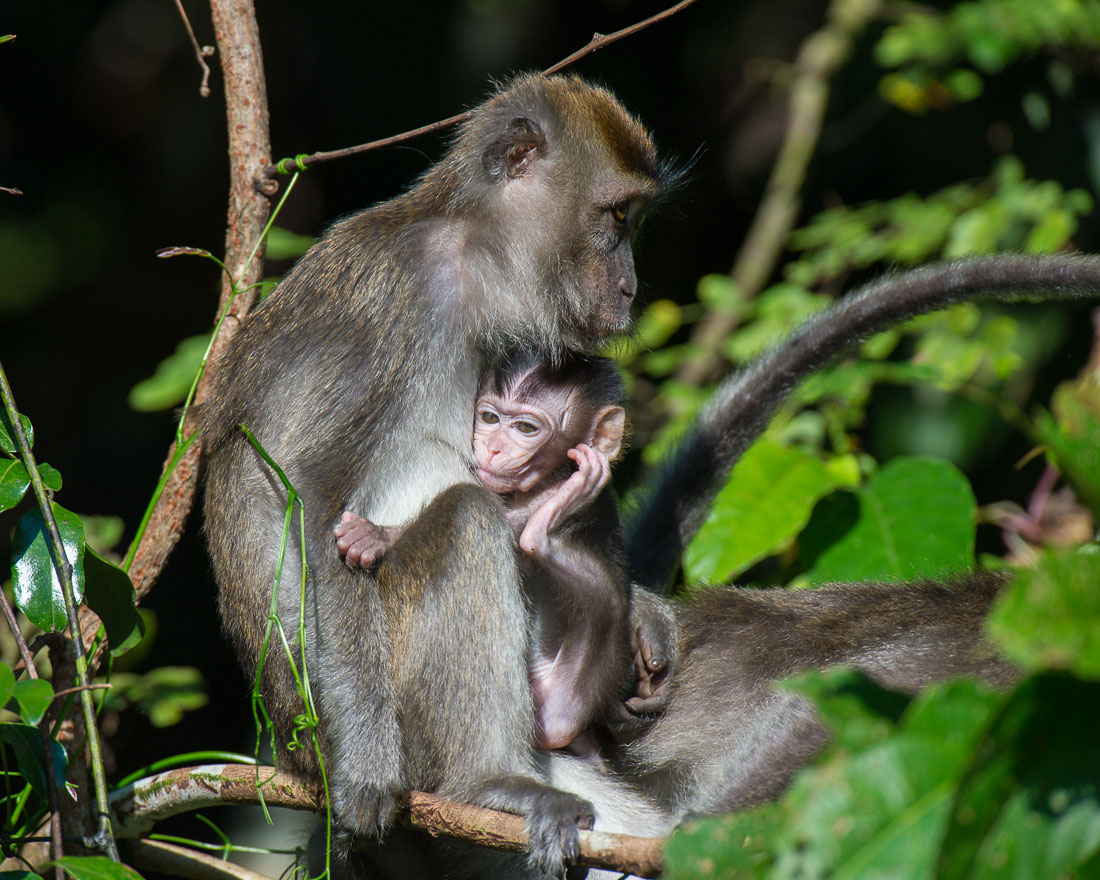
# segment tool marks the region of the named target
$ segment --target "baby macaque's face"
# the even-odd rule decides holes
[[[478,478],[485,487],[496,493],[528,492],[570,463],[566,452],[580,442],[584,442],[586,425],[574,403],[575,393],[569,389],[546,389],[536,402],[528,399],[520,401],[492,392],[483,393],[476,403],[473,444]]]

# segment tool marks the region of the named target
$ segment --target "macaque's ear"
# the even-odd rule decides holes
[[[596,414],[591,446],[606,455],[609,460],[613,460],[619,453],[622,445],[625,432],[626,419],[625,410],[620,406],[606,406]]]
[[[513,179],[529,173],[536,159],[546,153],[546,138],[541,126],[526,117],[516,117],[510,121],[498,137],[488,148],[483,155],[482,162],[486,171],[494,180]]]

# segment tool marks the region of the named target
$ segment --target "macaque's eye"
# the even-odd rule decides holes
[[[539,426],[531,422],[525,421],[520,421],[515,423],[515,427],[521,434],[528,435],[532,435],[538,432]]]
[[[499,423],[500,419],[498,415],[491,411],[483,411],[480,415],[482,422],[492,425]]]
[[[620,224],[624,224],[627,220],[629,213],[629,205],[626,203],[622,203],[611,208],[611,214],[616,223]]]

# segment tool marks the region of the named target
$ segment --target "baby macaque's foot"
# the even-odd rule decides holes
[[[346,511],[334,529],[337,548],[344,560],[349,566],[369,569],[377,565],[393,543],[392,529],[376,525],[367,519]]]

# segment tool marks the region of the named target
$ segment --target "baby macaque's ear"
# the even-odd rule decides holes
[[[620,452],[625,432],[626,418],[625,410],[620,406],[608,406],[598,411],[595,418],[591,445],[597,450],[603,453],[609,460],[613,460]]]

